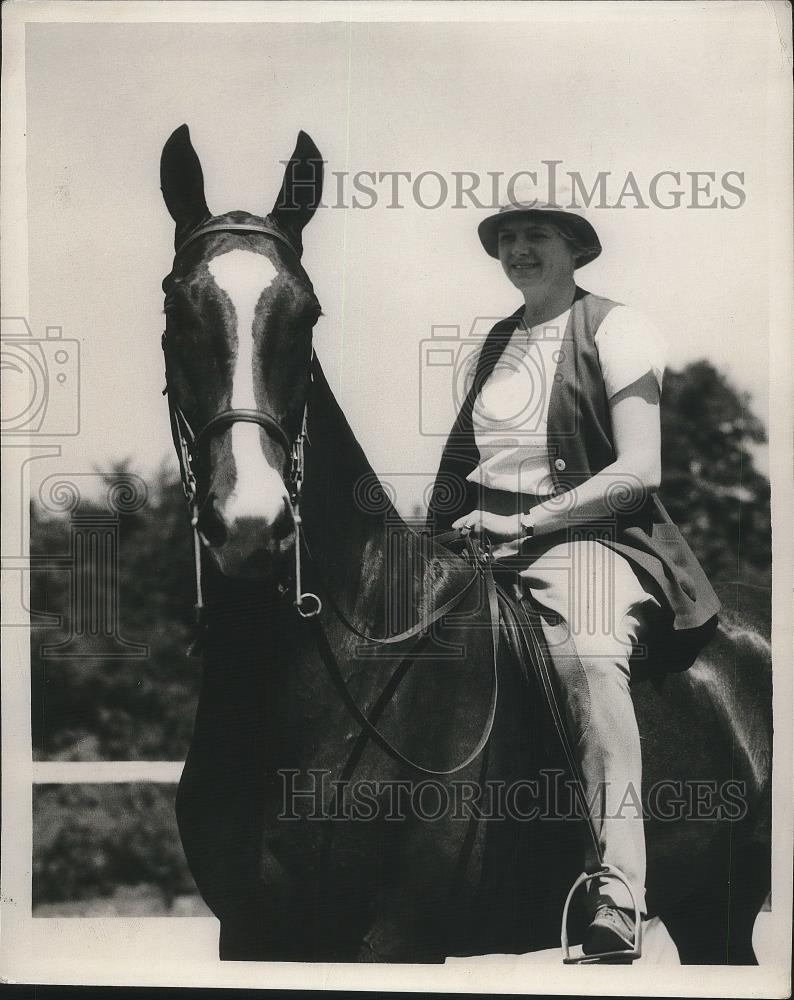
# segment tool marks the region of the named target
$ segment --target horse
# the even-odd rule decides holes
[[[481,564],[400,519],[387,487],[379,482],[334,396],[313,348],[313,328],[322,310],[301,260],[303,232],[321,198],[323,157],[307,133],[300,133],[273,208],[265,217],[239,211],[214,216],[206,206],[201,165],[184,124],[166,141],[161,158],[161,188],[176,230],[173,269],[165,280],[165,357],[169,410],[194,532],[204,663],[195,727],[177,794],[177,821],[187,861],[200,893],[220,922],[219,954],[225,960],[439,963],[452,956],[527,952],[559,946],[560,916],[567,891],[582,867],[582,813],[565,805],[570,796],[537,689],[500,637]],[[649,913],[663,919],[685,964],[753,964],[752,926],[770,888],[771,678],[767,591],[731,582],[718,588],[724,607],[717,632],[688,670],[637,673],[631,688],[643,746]],[[571,910],[573,942],[585,925],[576,905]]]

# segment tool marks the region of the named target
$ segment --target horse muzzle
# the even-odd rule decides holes
[[[263,581],[272,581],[279,578],[295,543],[295,529],[290,502],[285,492],[269,510],[242,510],[233,494],[225,504],[210,496],[201,509],[197,525],[201,539],[210,556],[222,573],[230,578]]]

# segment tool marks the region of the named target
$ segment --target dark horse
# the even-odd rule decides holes
[[[540,698],[502,642],[494,658],[489,605],[468,561],[403,523],[373,473],[313,356],[312,331],[321,309],[300,259],[303,230],[321,196],[321,156],[309,137],[301,132],[273,212],[264,218],[239,211],[215,217],[207,209],[199,160],[184,125],[169,138],[161,160],[162,191],[176,226],[177,251],[166,289],[166,367],[174,433],[194,514],[199,568],[204,546],[204,675],[193,738],[177,797],[178,820],[188,863],[203,897],[220,921],[220,954],[226,959],[440,962],[447,956],[530,951],[556,946],[565,893],[581,868],[581,819],[572,818]],[[770,885],[771,676],[763,613],[769,594],[732,583],[719,589],[725,610],[716,635],[691,669],[635,678],[633,693],[643,743],[649,914],[661,916],[686,963],[755,963],[750,935]],[[316,617],[303,617],[293,603],[302,583],[295,562],[299,490],[304,581],[325,605]],[[543,769],[546,806],[542,820],[529,821],[529,784]],[[381,644],[364,639],[416,626],[403,643]],[[509,789],[513,807],[493,809],[498,789]],[[448,604],[443,626],[420,627]],[[498,691],[492,729],[488,725],[496,680]],[[299,608],[308,616],[317,606],[307,597]]]

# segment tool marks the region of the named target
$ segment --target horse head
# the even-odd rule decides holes
[[[172,427],[198,534],[218,568],[229,577],[274,581],[280,565],[295,543],[295,528],[290,492],[294,488],[291,450],[302,429],[311,375],[313,327],[322,310],[301,262],[302,232],[319,202],[322,188],[322,157],[310,137],[301,131],[272,211],[265,218],[238,211],[214,217],[207,208],[201,164],[184,124],[169,137],[161,156],[161,185],[165,203],[176,225],[174,267],[164,281],[166,329],[163,339]]]

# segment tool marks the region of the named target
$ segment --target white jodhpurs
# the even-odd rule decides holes
[[[636,645],[641,641],[652,610],[660,607],[658,599],[647,591],[626,559],[597,540],[574,540],[550,547],[519,573],[520,588],[540,605],[559,616],[560,622],[550,615],[544,629],[564,705],[569,737],[580,767],[604,861],[618,867],[631,883],[641,910],[645,914],[645,845],[641,804],[642,761],[639,734],[629,685],[630,675],[629,660]],[[631,907],[630,893],[617,879],[605,878],[591,888],[593,894],[611,897],[616,905]],[[586,846],[588,871],[598,867],[590,837]]]

